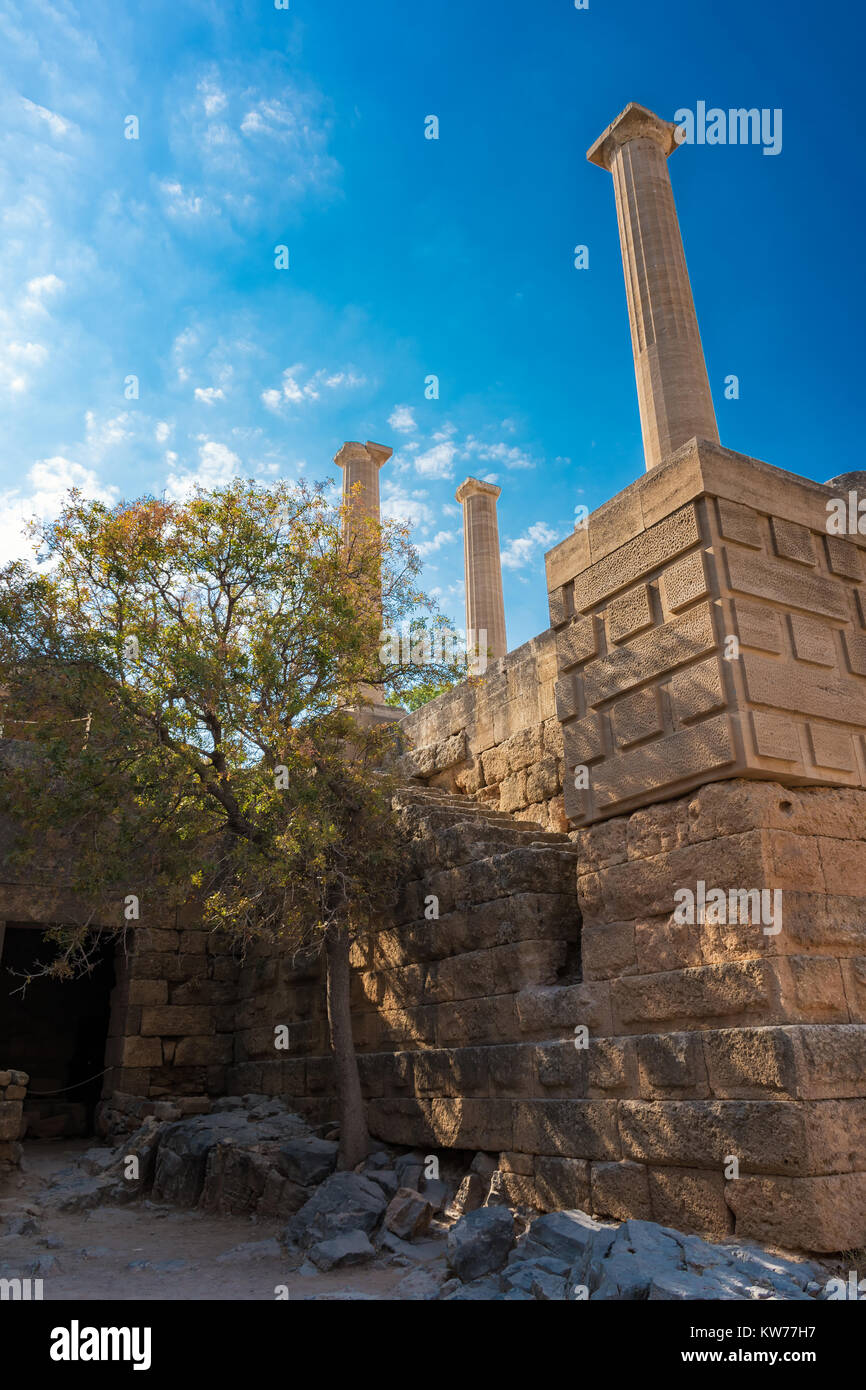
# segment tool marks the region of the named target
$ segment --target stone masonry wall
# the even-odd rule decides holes
[[[23,1127],[23,1107],[29,1079],[28,1074],[17,1070],[0,1070],[0,1179],[20,1166],[21,1146],[19,1142]]]
[[[731,1230],[777,1244],[831,1250],[859,1245],[866,1235],[866,854],[866,793],[850,790],[785,788],[775,784],[735,781],[704,786],[694,796],[647,808],[579,832],[583,981],[570,1016],[583,1012],[592,1034],[587,1060],[588,1096],[597,1095],[599,1068],[604,1076],[605,1133],[620,1162],[593,1170],[593,1203],[619,1215],[651,1214],[656,1221],[721,1233]],[[678,923],[673,916],[674,891],[701,881],[724,889],[765,888],[781,890],[781,931],[737,921]],[[731,1155],[739,1164],[739,1176],[725,1175]]]
[[[483,1149],[497,1155],[505,1196],[538,1208],[579,1207],[603,1216],[643,1217],[704,1234],[749,1236],[792,1248],[843,1250],[866,1242],[866,792],[854,789],[799,788],[740,780],[708,784],[686,796],[564,835],[542,831],[447,788],[406,788],[397,801],[406,834],[405,867],[392,916],[353,948],[353,1001],[360,1070],[374,1136],[423,1148]],[[335,1117],[320,960],[291,960],[261,950],[239,963],[225,941],[184,920],[165,917],[159,926],[137,925],[119,950],[104,1096],[120,1112],[124,1094],[198,1110],[219,1094],[278,1093],[318,1125]],[[781,891],[782,929],[771,934],[748,922],[676,921],[675,893],[700,883],[725,889]],[[35,898],[36,920],[46,920],[47,899]],[[16,919],[26,905],[16,889]]]
[[[410,750],[403,760],[403,773],[431,785],[473,795],[480,803],[555,831],[568,830],[562,799],[563,743],[555,706],[556,650],[554,634],[548,631],[490,664],[484,677],[460,685],[405,717],[400,724]]]
[[[555,695],[566,750],[565,810],[574,824],[586,824],[676,795],[709,781],[744,776],[789,783],[866,787],[866,535],[828,533],[828,508],[835,490],[703,441],[694,441],[593,513],[586,524],[546,555],[551,619],[556,635],[560,674]]]

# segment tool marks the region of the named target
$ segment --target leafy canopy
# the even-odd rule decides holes
[[[0,812],[16,822],[15,866],[31,879],[55,882],[60,872],[91,906],[89,919],[123,924],[123,904],[133,894],[145,924],[157,904],[198,902],[206,923],[227,928],[244,944],[262,936],[306,947],[333,921],[358,925],[380,911],[396,871],[398,852],[388,779],[380,770],[395,740],[390,726],[367,727],[354,714],[378,685],[395,701],[415,686],[451,685],[462,673],[456,662],[382,665],[381,632],[410,620],[414,631],[447,625],[418,587],[419,561],[402,524],[349,520],[321,483],[265,486],[237,478],[231,484],[178,501],[144,498],[109,508],[72,491],[57,522],[35,533],[34,562],[12,562],[0,571],[0,682],[6,691]],[[86,952],[87,924],[62,929],[55,972],[69,972]]]

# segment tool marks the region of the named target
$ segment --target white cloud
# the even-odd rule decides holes
[[[173,428],[172,425],[164,421],[158,421],[154,432],[157,442],[164,443],[169,437]]]
[[[394,430],[400,433],[412,433],[416,431],[417,427],[412,408],[405,405],[397,405],[388,419],[388,425]]]
[[[471,436],[466,441],[465,447],[467,455],[474,456],[483,461],[502,462],[507,469],[530,469],[535,467],[535,461],[520,448],[503,443],[485,444]]]
[[[204,79],[197,85],[197,91],[202,99],[202,103],[206,114],[209,118],[218,114],[226,108],[228,100],[225,92],[212,79]]]
[[[240,457],[222,443],[204,438],[199,450],[199,467],[180,473],[173,472],[167,477],[165,489],[168,497],[180,501],[187,496],[197,487],[208,489],[224,485],[243,472]],[[170,458],[172,463],[176,462],[176,454]]]
[[[432,528],[435,524],[435,514],[431,506],[424,500],[427,495],[424,491],[409,492],[391,477],[383,477],[381,508],[383,517],[426,528]]]
[[[165,195],[166,211],[173,216],[199,217],[205,208],[205,203],[201,196],[189,193],[184,188],[183,184],[175,180],[162,180],[159,185],[160,191]]]
[[[458,451],[456,446],[451,440],[443,440],[422,453],[418,454],[414,461],[415,469],[422,477],[448,479],[453,477],[453,464]]]
[[[218,400],[224,399],[224,391],[220,388],[210,387],[206,388],[196,387],[194,393],[196,399],[208,405],[212,405]]]
[[[557,533],[543,522],[536,522],[521,536],[510,540],[501,551],[501,563],[504,568],[518,570],[524,567],[534,559],[538,551],[552,545],[557,539]]]
[[[129,412],[122,412],[118,415],[100,420],[91,409],[85,412],[85,440],[88,453],[93,460],[99,461],[107,451],[134,438],[141,428],[141,422],[138,417]]]
[[[421,557],[425,558],[439,550],[445,545],[451,544],[461,538],[462,533],[459,529],[452,531],[438,531],[434,538],[428,541],[416,542],[416,549]]]
[[[261,399],[267,408],[278,413],[285,408],[286,403],[297,405],[306,401],[319,400],[323,391],[335,391],[339,389],[356,389],[366,384],[366,378],[349,369],[331,371],[323,368],[308,376],[305,381],[300,380],[306,369],[299,362],[283,371],[280,387],[267,389],[261,393]]]
[[[26,293],[21,306],[26,313],[47,313],[45,299],[57,294],[65,288],[64,281],[54,274],[50,273],[29,280],[26,285]]]
[[[48,349],[41,343],[12,341],[5,344],[0,343],[0,385],[14,394],[20,394],[27,390],[31,380],[27,369],[43,366],[49,357]]]
[[[55,456],[35,462],[27,476],[29,492],[13,489],[0,494],[0,562],[32,554],[32,543],[28,541],[25,532],[27,524],[33,518],[44,524],[57,518],[70,488],[78,488],[86,497],[98,499],[111,506],[119,496],[115,488],[102,485],[94,471],[62,456]]]
[[[65,119],[49,109],[35,103],[22,96],[21,101],[26,113],[46,124],[53,135],[58,136],[65,136],[70,130],[77,129],[73,123]]]

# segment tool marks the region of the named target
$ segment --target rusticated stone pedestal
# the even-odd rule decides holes
[[[557,712],[563,726],[565,812],[575,824],[585,824],[681,793],[709,780],[743,775],[791,783],[866,787],[866,534],[834,535],[827,528],[832,489],[704,441],[694,440],[591,515],[588,522],[546,556],[551,619],[558,647]]]

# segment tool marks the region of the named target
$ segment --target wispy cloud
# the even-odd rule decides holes
[[[340,390],[354,390],[366,385],[366,378],[351,369],[332,371],[321,369],[309,375],[302,364],[297,364],[284,370],[279,388],[269,388],[261,393],[261,400],[268,409],[278,413],[293,405],[298,406],[306,402],[319,400],[325,392],[332,392]]]
[[[522,535],[508,541],[501,551],[501,562],[504,569],[519,570],[536,561],[540,551],[551,546],[558,538],[558,533],[543,522],[536,522]]]
[[[391,429],[399,433],[414,433],[417,429],[417,425],[412,408],[406,405],[396,405],[387,422]]]

